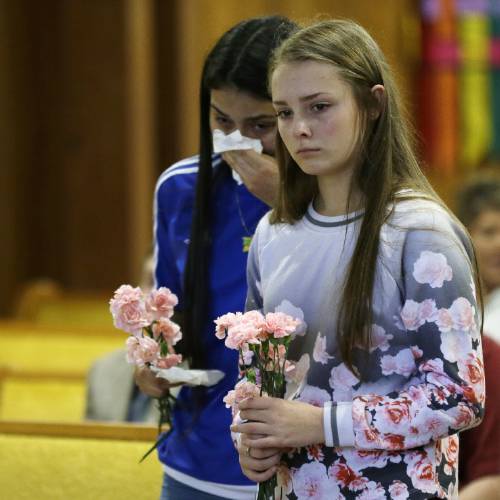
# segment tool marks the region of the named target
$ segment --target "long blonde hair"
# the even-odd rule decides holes
[[[279,47],[274,55],[269,72],[269,81],[278,65],[291,62],[314,61],[331,64],[338,70],[341,77],[351,88],[359,110],[360,126],[359,148],[360,156],[351,183],[350,194],[354,185],[362,192],[365,211],[359,235],[349,267],[344,287],[338,322],[339,348],[344,362],[355,374],[360,375],[360,371],[354,365],[354,348],[359,347],[368,353],[372,320],[373,287],[380,240],[380,229],[392,213],[388,208],[393,206],[401,190],[412,190],[406,196],[426,198],[443,204],[422,172],[415,154],[409,125],[403,113],[399,94],[384,55],[369,33],[356,23],[348,20],[326,20],[298,30]],[[317,178],[304,173],[290,155],[279,135],[277,141],[277,155],[281,179],[278,203],[271,216],[271,223],[294,223],[304,216],[308,206],[318,191]],[[377,84],[383,85],[385,91],[382,103],[376,100],[370,89]],[[369,120],[368,115],[373,109],[377,109],[378,116],[377,120]]]

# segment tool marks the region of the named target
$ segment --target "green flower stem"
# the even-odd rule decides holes
[[[264,391],[271,397],[283,398],[285,391],[285,365],[288,352],[289,341],[278,339],[274,339],[263,342],[260,350],[255,349],[256,362],[261,376],[261,397]],[[269,480],[259,483],[257,500],[275,500],[275,490],[277,486],[277,475],[275,474]],[[269,342],[273,345],[273,353],[271,371],[267,370],[267,364],[269,352]],[[278,348],[281,343],[286,347],[285,355],[282,365],[280,362]]]
[[[176,402],[176,398],[169,393],[165,396],[157,399],[157,402],[160,414],[158,424],[158,439],[154,444],[143,456],[140,460],[139,463],[143,462],[152,452],[158,448],[160,444],[164,442],[168,437],[172,431],[172,424],[171,417],[174,406]],[[165,424],[169,428],[167,432],[162,433],[162,429]]]

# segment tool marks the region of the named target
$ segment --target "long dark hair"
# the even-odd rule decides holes
[[[258,98],[270,99],[267,87],[267,71],[272,52],[296,27],[294,23],[282,16],[269,16],[242,21],[224,34],[218,41],[206,58],[202,73],[200,89],[200,131],[199,166],[188,256],[184,279],[183,340],[180,349],[190,360],[192,368],[204,368],[204,358],[200,335],[206,324],[209,300],[208,291],[208,270],[211,241],[212,220],[211,215],[211,195],[215,181],[213,177],[212,159],[213,151],[210,127],[210,104],[211,90],[227,87],[236,88]],[[220,168],[217,175],[224,175],[226,169]]]
[[[350,194],[355,184],[360,189],[363,196],[365,214],[344,285],[338,325],[339,350],[343,360],[353,373],[359,376],[361,371],[354,365],[356,347],[362,347],[366,353],[370,345],[373,290],[380,239],[380,229],[390,216],[389,206],[393,206],[398,199],[415,197],[433,200],[446,209],[420,169],[414,150],[411,130],[403,112],[398,91],[385,57],[372,37],[360,26],[349,20],[328,20],[302,29],[287,39],[276,52],[270,66],[270,77],[277,66],[282,63],[309,60],[332,64],[351,88],[358,106],[361,132],[358,139],[360,155],[351,183]],[[318,192],[317,178],[304,173],[290,155],[278,135],[276,150],[280,172],[280,189],[277,206],[271,217],[271,223],[293,223],[303,217],[309,204]],[[385,97],[380,105],[370,90],[377,84],[384,85]],[[370,121],[369,114],[376,109],[379,118]],[[476,264],[475,279],[480,291]],[[349,197],[345,212],[349,211]],[[408,194],[397,194],[406,189]]]

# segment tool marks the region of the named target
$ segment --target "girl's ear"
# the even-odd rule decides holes
[[[384,101],[386,97],[384,85],[378,84],[371,87],[371,93],[374,98],[375,103],[374,107],[370,110],[369,115],[370,120],[375,120],[378,118],[383,107]]]

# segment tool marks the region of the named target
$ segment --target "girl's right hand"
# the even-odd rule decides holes
[[[251,193],[272,208],[276,203],[279,189],[279,173],[277,163],[275,159],[269,155],[256,153],[254,150],[237,150],[224,152],[222,156],[225,162],[234,170],[239,174],[243,182]]]
[[[281,459],[282,454],[288,450],[273,448],[264,448],[258,449],[249,447],[249,441],[242,435],[238,446],[239,460],[242,471],[246,477],[255,482],[263,482],[272,477],[276,472]]]
[[[166,395],[171,388],[183,385],[180,383],[170,384],[167,380],[157,377],[148,367],[144,366],[145,367],[137,367],[134,374],[135,381],[141,391],[150,396],[156,398],[160,398]]]

